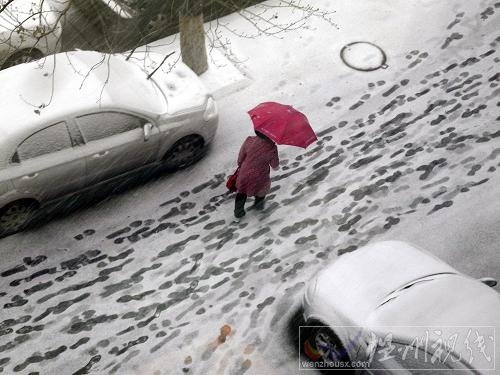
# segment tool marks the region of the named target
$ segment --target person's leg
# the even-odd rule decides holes
[[[240,218],[244,216],[245,216],[245,210],[244,208],[247,197],[245,194],[241,193],[237,193],[235,199],[235,204],[234,215],[236,218]]]
[[[258,210],[262,210],[264,209],[265,201],[265,196],[259,197],[257,196],[255,197],[254,208]]]

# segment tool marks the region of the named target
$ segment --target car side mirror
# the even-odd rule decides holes
[[[143,125],[144,137],[144,141],[148,141],[151,135],[153,129],[153,125],[151,123],[147,123]]]
[[[478,280],[480,281],[480,282],[490,287],[495,287],[497,284],[498,283],[496,279],[489,277],[485,277]]]

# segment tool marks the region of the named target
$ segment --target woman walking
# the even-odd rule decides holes
[[[245,214],[245,204],[248,196],[255,196],[254,208],[263,210],[265,197],[269,193],[271,184],[270,173],[270,167],[276,170],[279,164],[277,144],[295,146],[305,148],[316,141],[317,137],[310,125],[306,116],[291,106],[273,102],[265,102],[248,111],[253,124],[256,136],[248,137],[241,147],[238,158],[238,171],[229,177],[226,185],[231,192],[236,189],[234,216],[237,223]]]
[[[279,163],[278,152],[276,144],[266,136],[258,131],[255,131],[256,136],[251,136],[246,139],[241,147],[237,161],[239,168],[236,184],[237,194],[236,193],[234,214],[236,222],[245,215],[245,204],[248,196],[255,196],[254,208],[260,210],[264,209],[265,197],[269,192],[271,183],[270,176],[270,166],[274,169],[278,169]]]

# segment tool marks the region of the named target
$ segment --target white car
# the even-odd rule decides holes
[[[0,69],[4,69],[19,64],[35,60],[47,55],[57,53],[61,48],[61,35],[62,31],[61,22],[62,16],[61,12],[56,10],[54,0],[15,0],[11,2],[8,0],[0,0],[0,10],[6,5],[6,7],[0,14]]]
[[[300,328],[305,351],[309,358],[327,368],[351,368],[361,373],[384,374],[451,374],[498,374],[500,367],[500,346],[495,341],[495,333],[500,327],[500,294],[491,287],[496,285],[496,281],[490,278],[477,280],[462,274],[436,257],[405,242],[387,241],[368,245],[341,257],[319,273],[308,283],[303,299],[303,311],[306,327]]]
[[[0,86],[2,90],[0,109],[2,116],[0,123],[0,236],[19,231],[27,225],[42,205],[52,202],[153,166],[165,166],[171,169],[187,166],[201,158],[207,146],[215,136],[218,122],[218,113],[216,103],[196,74],[180,61],[171,67],[164,61],[166,57],[162,54],[138,52],[130,56],[86,51],[76,51],[53,55],[38,61],[15,66],[0,72]]]

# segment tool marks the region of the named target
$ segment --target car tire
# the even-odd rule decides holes
[[[23,230],[32,220],[38,208],[36,201],[17,201],[19,202],[14,202],[6,206],[0,210],[0,238]]]
[[[204,154],[204,140],[199,136],[189,136],[181,139],[174,144],[165,155],[163,159],[163,165],[168,169],[180,169],[185,168],[193,164],[202,158]]]
[[[45,55],[41,51],[35,48],[30,48],[28,49],[24,49],[17,51],[8,57],[2,66],[2,69],[4,69],[17,65],[30,62],[41,58]]]
[[[349,371],[351,368],[350,364],[351,362],[347,351],[336,334],[328,327],[317,326],[312,328],[304,345],[305,354],[313,361],[320,361],[324,363],[330,362],[334,364],[332,367],[325,367],[325,369],[342,369]],[[343,366],[339,364],[343,362]]]

